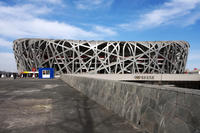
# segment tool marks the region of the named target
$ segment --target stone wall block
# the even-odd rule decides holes
[[[61,78],[68,84],[103,106],[108,109],[111,110],[120,116],[123,117],[134,124],[137,127],[141,128],[147,133],[200,133],[200,92],[198,91],[189,90],[172,87],[149,85],[145,84],[129,83],[112,81],[108,80],[96,79],[74,76],[67,75],[63,75]]]
[[[147,108],[145,112],[142,114],[141,118],[140,123],[142,126],[142,128],[144,128],[150,133],[154,133],[156,131],[157,133],[159,126],[157,125],[159,125],[161,118],[160,114],[159,114],[150,108]]]
[[[159,95],[159,90],[155,88],[148,88],[150,89],[149,98],[151,98],[157,100]]]
[[[170,119],[165,121],[164,126],[164,131],[167,133],[191,133],[190,130],[189,126],[182,120],[176,117],[174,119]]]
[[[168,102],[172,104],[175,103],[176,103],[177,92],[175,91],[161,90],[163,91],[159,91],[158,96],[158,105],[161,106]]]
[[[186,108],[182,107],[178,106],[180,107],[177,107],[176,111],[176,115],[175,113],[176,117],[177,117],[182,120],[186,123],[190,124],[194,124],[192,123],[193,121],[193,117],[191,111]],[[197,121],[194,123],[197,124]]]

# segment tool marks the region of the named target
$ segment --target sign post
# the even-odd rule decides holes
[[[35,78],[36,77],[35,72],[36,72],[36,68],[33,67],[32,69],[33,73],[33,78]]]

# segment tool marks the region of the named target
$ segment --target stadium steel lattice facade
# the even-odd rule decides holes
[[[24,71],[31,71],[32,68],[50,67],[55,69],[56,74],[69,73],[103,73],[107,74],[112,73],[126,74],[143,73],[183,73],[185,69],[188,54],[189,44],[184,41],[146,41],[142,42],[128,41],[91,41],[69,40],[63,40],[41,39],[19,39],[14,41],[14,45],[13,48],[18,70],[19,72]]]

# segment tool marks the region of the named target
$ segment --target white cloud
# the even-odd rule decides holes
[[[29,4],[23,5],[7,6],[6,6],[2,4],[0,4],[0,18],[4,20],[11,18],[16,19],[30,19],[34,17],[32,16],[36,16],[49,13],[51,12],[51,9],[46,7],[46,6],[41,7],[37,7],[33,5]]]
[[[102,8],[100,9],[106,8],[111,6],[114,1],[115,0],[91,0],[93,1],[89,0],[78,0],[74,2],[77,8],[80,9],[87,9],[85,10],[95,9]]]
[[[12,42],[6,40],[2,38],[0,38],[0,46],[12,48]]]
[[[27,37],[31,38],[35,37],[42,38],[53,38],[60,39],[58,38],[71,39],[87,39],[91,40],[96,39],[102,39],[105,37],[109,36],[116,35],[116,32],[106,27],[97,26],[95,29],[92,25],[90,30],[84,30],[84,29],[64,22],[60,22],[55,20],[49,20],[42,18],[44,15],[48,15],[53,12],[52,11],[51,9],[45,6],[39,6],[32,4],[31,4],[8,6],[2,3],[0,3],[0,46],[10,47],[11,49],[12,43],[10,42],[6,39],[4,38],[9,38],[9,40],[14,40],[19,38],[23,38]],[[0,70],[7,71],[16,71],[16,65],[14,57],[15,56],[11,53],[0,53]],[[55,0],[51,0],[52,3]]]
[[[51,11],[50,9],[46,7],[39,7],[32,5],[28,4],[30,5],[24,5],[18,6],[20,5],[12,6],[6,6],[0,5],[0,35],[4,37],[15,38],[33,37],[48,38],[55,38],[76,39],[102,39],[104,36],[113,35],[111,30],[105,29],[105,32],[101,31],[98,30],[94,31],[85,30],[76,26],[71,25],[66,23],[57,21],[43,19],[42,20],[41,15],[45,15],[52,12]]]
[[[68,38],[72,39],[83,38],[97,38],[99,34],[88,31],[86,31],[80,28],[64,23],[63,23],[56,21],[50,21],[42,19],[35,18],[30,20],[25,20],[21,21],[21,20],[10,21],[8,20],[0,21],[0,35],[5,36],[11,36],[15,38],[31,37],[48,38],[63,38],[68,39]]]
[[[196,12],[198,13],[193,13],[193,15],[189,17],[188,18],[188,19],[184,21],[183,26],[186,26],[191,25],[196,23],[196,20],[197,22],[200,18],[200,12]]]
[[[106,32],[106,34],[111,36],[116,35],[117,35],[117,32],[116,32],[112,29],[108,27],[100,26],[99,27],[98,25],[94,27],[94,30],[101,33],[105,34]]]
[[[44,3],[57,4],[61,4],[62,2],[62,0],[28,0],[31,2],[40,3]]]
[[[17,72],[16,63],[14,58],[14,54],[12,53],[0,53],[0,71],[16,72]]]
[[[138,21],[125,24],[121,24],[120,26],[124,28],[137,28],[139,29],[156,27],[161,25],[174,24],[179,23],[177,24],[186,25],[194,24],[200,17],[199,15],[193,14],[193,10],[198,9],[200,4],[200,1],[198,0],[172,0],[168,2],[165,2],[162,6],[151,11],[140,16],[140,18]],[[187,19],[186,21],[184,18],[184,17]],[[189,19],[194,18],[191,20]],[[189,16],[191,17],[188,17]]]

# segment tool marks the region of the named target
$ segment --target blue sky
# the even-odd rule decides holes
[[[0,0],[0,70],[11,71],[16,71],[16,66],[12,50],[12,41],[19,38],[45,38],[60,39],[109,40],[136,41],[174,40],[184,40],[190,42],[190,52],[189,54],[187,68],[191,69],[196,68],[200,68],[200,0]]]

